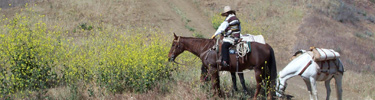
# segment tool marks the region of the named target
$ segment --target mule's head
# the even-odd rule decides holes
[[[183,46],[184,46],[180,41],[181,36],[180,38],[180,36],[176,36],[175,32],[174,34],[174,40],[173,40],[171,48],[168,55],[169,59],[167,60],[172,61],[174,61],[177,56],[179,55],[185,50]]]
[[[280,81],[280,78],[277,78],[276,87],[275,86],[276,90],[275,88],[276,92],[276,96],[280,97],[281,98],[285,97],[285,96],[284,92],[287,86],[287,83],[284,81]]]

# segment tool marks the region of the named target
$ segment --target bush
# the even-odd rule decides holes
[[[118,33],[107,30],[100,31],[98,30],[94,30],[97,34],[97,36],[90,36],[78,46],[71,46],[70,49],[71,53],[66,54],[67,57],[71,57],[70,60],[64,63],[64,78],[66,83],[71,84],[80,81],[85,81],[85,83],[89,83],[93,82],[98,83],[101,87],[103,86],[113,92],[120,92],[125,90],[139,92],[144,92],[150,89],[155,85],[157,81],[162,80],[169,77],[169,73],[173,67],[168,67],[167,60],[167,42],[165,38],[158,35],[159,31],[152,29],[134,29],[124,33]]]
[[[1,28],[5,30],[1,33],[0,53],[1,61],[1,70],[0,81],[2,85],[0,85],[0,94],[12,94],[18,91],[27,89],[32,90],[39,90],[48,88],[54,86],[58,80],[57,75],[54,69],[56,66],[56,62],[58,62],[60,54],[57,52],[61,52],[57,48],[63,47],[60,41],[59,32],[55,32],[47,31],[46,26],[43,22],[34,23],[30,23],[29,17],[24,16],[16,15],[16,17],[10,20],[6,18],[7,24]]]
[[[211,22],[212,24],[214,29],[217,30],[220,25],[225,19],[225,17],[224,17],[219,14],[216,14],[211,17]]]
[[[200,38],[204,38],[204,35],[196,32],[194,32],[193,35],[193,37]]]
[[[145,92],[157,85],[158,81],[163,81],[170,78],[170,74],[174,67],[167,63],[167,55],[169,48],[167,38],[160,35],[161,31],[154,29],[143,28],[127,30],[121,33],[116,30],[111,30],[103,28],[90,28],[88,31],[95,34],[88,35],[81,37],[70,37],[64,36],[58,27],[50,28],[42,21],[36,22],[32,22],[40,18],[31,16],[32,17],[16,15],[13,19],[3,19],[7,22],[5,26],[0,26],[2,29],[0,36],[0,94],[0,98],[11,98],[21,95],[24,99],[28,94],[19,94],[19,92],[28,91],[30,92],[35,91],[42,93],[47,93],[43,90],[57,86],[75,86],[78,82],[84,85],[95,85],[99,87],[107,89],[113,93],[122,91]],[[76,31],[83,33],[86,31]]]

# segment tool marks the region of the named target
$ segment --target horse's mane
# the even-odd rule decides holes
[[[197,40],[214,40],[212,39],[201,38],[193,37],[185,37],[181,36],[181,38],[187,39],[192,40],[190,39]]]
[[[291,59],[292,59],[292,60],[299,57],[300,56],[306,53],[306,54],[310,54],[308,55],[313,56],[312,51],[308,51],[301,49],[302,50],[297,50],[299,51],[295,52],[295,55],[294,53]]]
[[[203,41],[211,43],[215,43],[216,40],[214,39],[198,38],[194,37],[181,37],[181,39],[185,39],[197,42],[204,43]]]

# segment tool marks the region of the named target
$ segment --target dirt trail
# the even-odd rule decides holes
[[[305,84],[303,80],[300,76],[297,76],[292,78],[287,81],[288,85],[285,91],[286,91],[285,94],[288,95],[293,96],[289,99],[296,100],[309,100],[309,93],[307,90],[306,84]],[[343,100],[364,100],[364,97],[360,97],[362,96],[358,93],[351,91],[350,92],[349,86],[345,86],[344,84],[343,89]],[[326,99],[326,89],[324,83],[325,82],[317,82],[318,98],[318,99],[322,100]],[[330,99],[333,100],[337,100],[336,94],[335,81],[333,78],[331,81],[331,94]],[[250,71],[245,73],[245,80],[256,84],[255,79],[252,79],[253,76],[254,78],[254,71]],[[229,77],[230,76],[229,74],[225,74],[225,76]],[[345,73],[343,78],[348,78],[348,76],[345,76]],[[282,69],[278,69],[279,71]]]
[[[26,3],[36,1],[34,0],[1,0],[0,3],[0,8],[2,9],[6,9],[19,6],[24,6]]]
[[[204,11],[200,6],[208,6],[213,8],[222,7],[226,3],[228,3],[228,0],[222,3],[209,0],[202,0],[207,1],[202,4],[198,4],[193,0],[134,0],[135,8],[130,9],[130,11],[126,21],[133,23],[137,27],[143,27],[146,25],[150,25],[159,28],[167,34],[174,32],[179,35],[187,36],[191,36],[195,32],[205,35],[205,37],[208,37],[216,31],[212,27],[210,19]],[[309,99],[309,95],[305,84],[301,78],[298,76],[293,78],[288,81],[288,87],[285,93],[295,97],[291,99],[300,100],[305,100]],[[365,99],[358,94],[359,93],[353,91],[349,91],[348,87],[352,87],[349,85],[343,85],[343,100],[360,100]],[[323,82],[318,82],[318,91],[319,99],[325,99],[326,95],[326,90]],[[251,3],[242,3],[247,0],[236,0],[234,5],[243,5],[238,7],[241,11],[245,11],[249,8],[246,7]],[[276,42],[288,42],[291,38],[282,34],[281,37],[284,39],[272,40],[268,41],[275,43],[274,45],[277,46]],[[254,76],[253,70],[249,72],[245,73],[246,81],[254,82],[256,80],[250,78]],[[336,99],[336,91],[334,83],[334,80],[332,80],[331,87],[331,99]],[[14,0],[20,2],[13,2],[12,6],[23,5],[25,0]],[[6,2],[0,2],[0,7],[9,8],[9,4]],[[285,64],[278,64],[278,71],[282,70]],[[283,32],[285,33],[290,33],[286,35],[293,35],[297,29],[292,30],[294,31]],[[276,56],[284,55],[288,55],[289,51],[284,54],[280,53]],[[281,58],[275,58],[278,60],[285,60],[287,59]],[[344,74],[344,78],[349,78],[351,77]],[[285,43],[279,43],[277,44],[285,45]],[[279,38],[279,36],[274,36],[275,38]],[[293,46],[292,42],[289,46]],[[194,32],[189,30],[194,29]],[[279,49],[278,49],[280,51],[284,51]]]

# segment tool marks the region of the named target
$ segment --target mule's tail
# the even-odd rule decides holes
[[[275,82],[276,84],[277,74],[277,70],[275,57],[273,48],[271,46],[270,53],[270,58],[267,63],[267,66],[269,70],[270,74],[271,88],[272,88],[276,85]]]

